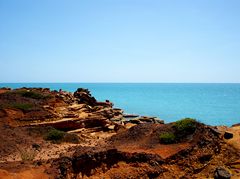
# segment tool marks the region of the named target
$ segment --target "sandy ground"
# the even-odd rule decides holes
[[[17,173],[12,173],[5,170],[1,170],[0,168],[0,178],[5,179],[45,179],[54,178],[48,175],[49,174],[44,173],[45,168],[43,167],[33,167],[35,168],[26,169],[28,170],[21,171]]]
[[[81,133],[77,134],[82,138],[84,138],[84,142],[83,140],[80,144],[62,143],[58,144],[51,143],[53,142],[46,141],[40,138],[36,138],[35,143],[36,143],[40,146],[39,150],[32,149],[32,145],[23,145],[19,144],[18,149],[16,152],[9,154],[11,155],[2,156],[0,159],[0,163],[8,162],[21,161],[22,161],[22,155],[34,155],[34,157],[33,161],[42,160],[44,161],[61,157],[62,156],[69,156],[75,151],[75,147],[82,146],[94,146],[102,144],[106,141],[103,139],[105,139],[113,135],[115,133],[109,133],[100,131],[98,132],[94,132],[90,130],[81,130]]]
[[[229,145],[233,145],[232,146],[240,151],[240,126],[236,126],[236,127],[229,128],[226,130],[232,133],[233,133],[233,138],[228,140],[226,140]]]

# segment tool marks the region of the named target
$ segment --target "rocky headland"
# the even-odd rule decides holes
[[[158,178],[234,178],[240,178],[240,125],[235,125],[231,127],[221,126],[209,126],[188,118],[177,121],[173,123],[164,124],[164,121],[156,117],[140,116],[133,114],[124,114],[123,110],[114,107],[113,103],[107,100],[103,102],[97,101],[87,89],[80,88],[74,93],[63,91],[52,91],[47,88],[22,88],[18,89],[0,88],[0,178],[30,178],[34,179],[55,178]]]

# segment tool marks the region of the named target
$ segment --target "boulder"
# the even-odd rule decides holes
[[[164,120],[162,120],[158,118],[154,118],[155,123],[160,124],[164,124]]]
[[[93,97],[91,95],[88,89],[78,88],[76,92],[74,92],[74,96],[79,104],[86,104],[91,106],[95,106],[97,103],[96,99]]]
[[[138,118],[141,122],[154,123],[154,118],[150,117],[147,117],[146,116]]]
[[[141,124],[142,122],[138,119],[132,119],[128,122],[135,124]]]
[[[135,118],[129,120],[129,122],[134,124],[149,123],[164,124],[164,120],[158,119],[160,118],[154,117],[143,116]]]
[[[215,179],[230,179],[231,177],[231,175],[225,168],[221,167],[217,167],[215,171],[214,178]]]
[[[230,139],[233,138],[233,134],[231,132],[227,132],[227,130],[224,134],[224,138],[226,139]]]
[[[139,117],[139,115],[133,114],[123,114],[123,117],[126,118],[134,118]]]

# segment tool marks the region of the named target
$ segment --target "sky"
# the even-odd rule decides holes
[[[39,1],[25,0],[0,0],[0,82],[148,82],[209,83],[240,83],[240,0],[235,0],[115,0],[43,0]]]

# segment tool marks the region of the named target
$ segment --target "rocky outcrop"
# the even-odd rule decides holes
[[[91,95],[89,90],[88,89],[78,88],[76,92],[74,92],[74,97],[75,97],[77,102],[80,104],[86,104],[92,106],[96,106],[97,104],[97,100],[93,97]]]
[[[56,94],[56,97],[59,99],[64,101],[65,103],[70,104],[74,103],[75,101],[75,99],[73,95],[72,94],[72,93],[60,90],[59,93]]]
[[[111,148],[101,148],[83,147],[79,147],[74,154],[72,158],[68,158],[64,157],[54,162],[54,167],[58,166],[61,173],[59,177],[64,177],[71,176],[71,178],[94,177],[92,176],[101,177],[100,173],[103,173],[103,178],[107,177],[108,178],[122,178],[125,176],[115,171],[120,167],[121,163],[126,163],[126,165],[131,167],[135,165],[139,168],[139,172],[135,173],[129,173],[127,176],[137,178],[142,177],[149,178],[158,177],[162,172],[163,174],[164,168],[160,166],[164,161],[157,155],[150,154],[144,153],[130,153],[118,151],[117,149]],[[109,173],[105,176],[104,173]],[[111,172],[114,171],[114,173]]]
[[[126,118],[134,118],[139,117],[139,115],[133,114],[123,114],[123,117]]]
[[[149,123],[158,124],[164,124],[164,120],[158,119],[160,118],[155,117],[141,116],[142,117],[133,118],[128,121],[129,122],[135,124]]]
[[[112,108],[113,104],[107,100],[104,102],[98,102],[90,93],[88,89],[79,88],[74,94],[60,90],[58,91],[52,91],[48,88],[23,88],[15,90],[5,89],[9,92],[0,94],[0,117],[4,117],[12,122],[8,124],[21,125],[33,125],[31,124],[42,126],[50,126],[55,127],[58,129],[70,130],[74,130],[79,128],[83,128],[100,127],[105,129],[105,126],[110,129],[115,128],[110,120],[111,119],[122,115],[122,111],[117,109]]]
[[[108,126],[112,123],[105,118],[100,118],[96,117],[98,118],[94,118],[78,119],[70,118],[54,121],[39,123],[28,125],[31,126],[42,126],[42,127],[46,126],[50,126],[59,130],[68,131],[84,128],[93,128],[100,127],[102,130],[107,129],[108,129]]]

